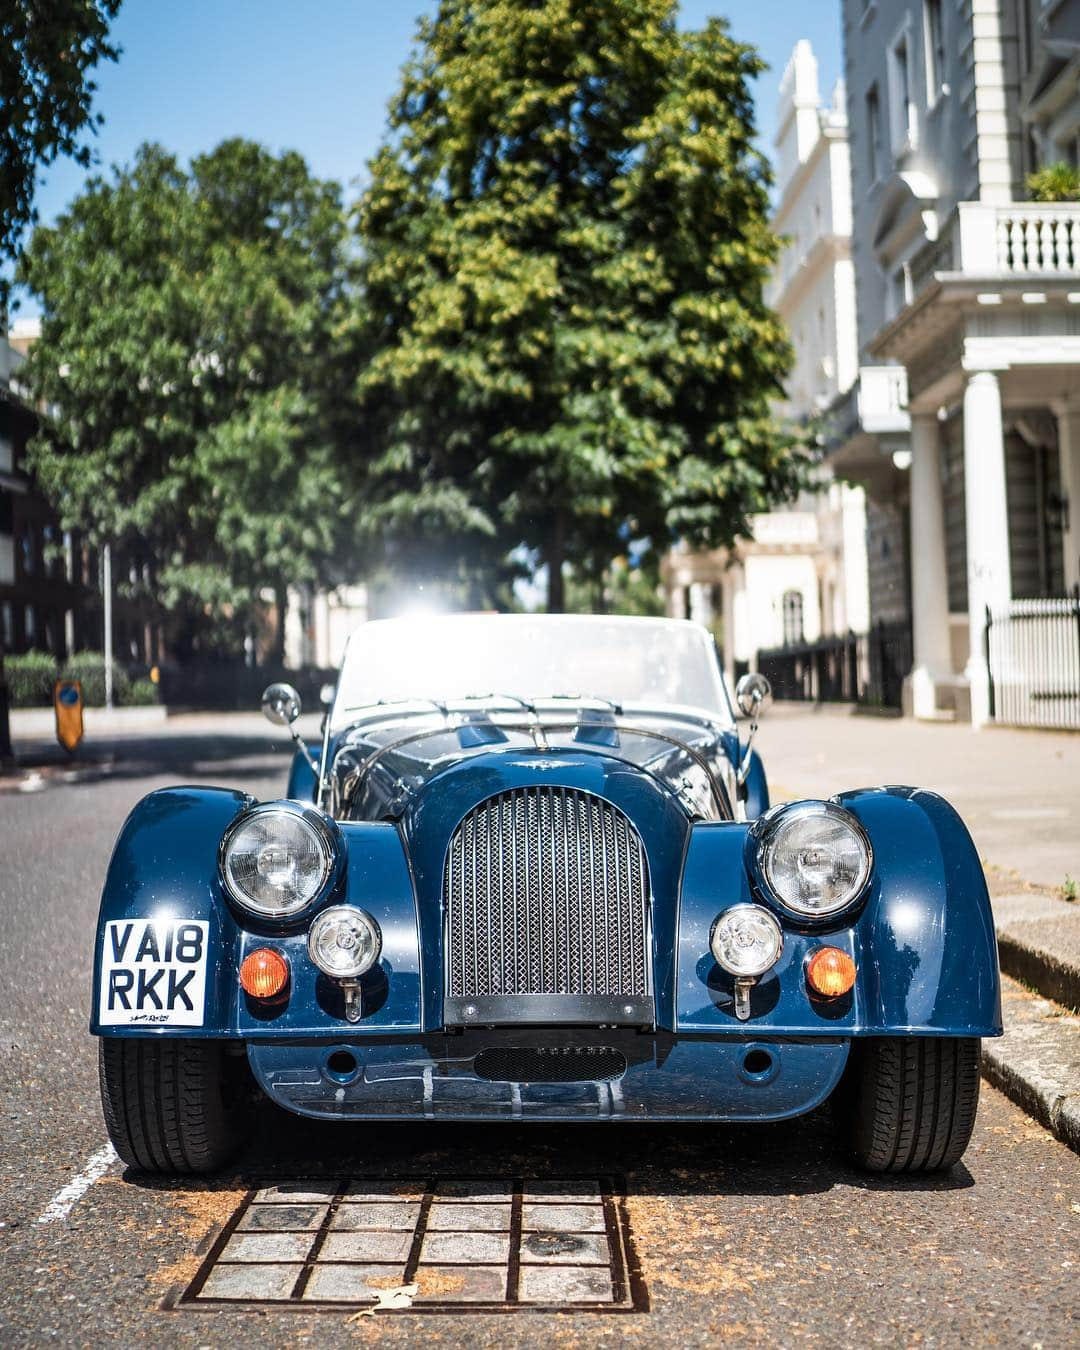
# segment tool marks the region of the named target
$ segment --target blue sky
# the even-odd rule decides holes
[[[102,167],[130,161],[142,140],[156,140],[186,160],[231,135],[245,135],[275,150],[299,149],[317,175],[339,179],[352,197],[383,131],[386,106],[411,43],[416,15],[435,6],[419,0],[125,0],[112,33],[123,49],[119,62],[98,68],[96,107],[106,120],[95,140]],[[682,0],[681,23],[696,28],[711,14],[726,15],[737,38],[753,43],[773,68],[758,80],[756,93],[763,148],[771,149],[779,78],[796,39],[810,37],[820,62],[823,94],[827,97],[841,69],[839,0]],[[51,222],[78,192],[86,175],[79,167],[61,161],[48,170],[36,200],[42,221]]]

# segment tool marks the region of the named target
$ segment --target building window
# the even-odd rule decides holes
[[[912,106],[908,41],[906,35],[896,41],[890,50],[889,65],[889,81],[891,138],[894,156],[900,155],[914,143],[914,110]]]
[[[783,625],[783,641],[785,646],[799,644],[804,641],[803,598],[800,591],[789,590],[783,594],[782,601]]]
[[[23,530],[20,542],[22,572],[23,576],[32,576],[36,570],[36,542],[32,526],[27,525]]]
[[[37,635],[36,616],[34,608],[30,605],[26,605],[24,612],[24,639],[25,645],[29,648],[33,647],[36,641]]]
[[[933,107],[941,95],[947,91],[944,81],[945,63],[945,52],[943,30],[942,0],[924,0],[924,31],[927,97],[928,106]]]
[[[42,543],[43,569],[46,576],[53,579],[57,576],[59,559],[56,549],[57,534],[55,529],[50,523],[43,528]]]
[[[10,650],[14,645],[14,613],[12,603],[6,600],[0,606],[0,638],[5,648]]]
[[[867,150],[867,166],[871,184],[876,183],[880,175],[882,164],[881,119],[880,102],[877,86],[873,85],[866,94]]]

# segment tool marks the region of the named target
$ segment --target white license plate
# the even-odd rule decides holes
[[[102,1025],[203,1026],[209,924],[206,920],[174,919],[109,920],[105,926],[101,968],[99,1021]]]

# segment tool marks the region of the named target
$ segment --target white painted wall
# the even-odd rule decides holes
[[[822,635],[817,570],[814,558],[807,555],[785,555],[751,554],[744,561],[745,586],[741,616],[736,607],[736,659],[751,661],[758,650],[782,645],[784,639],[783,622],[783,595],[789,591],[798,591],[803,597],[804,640],[813,641]]]

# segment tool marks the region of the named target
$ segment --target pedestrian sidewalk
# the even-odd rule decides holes
[[[869,715],[840,708],[777,703],[765,713],[758,739],[774,800],[830,795],[843,790],[881,784],[904,784],[929,788],[946,797],[959,811],[972,833],[984,863],[1015,878],[1010,889],[1020,891],[1031,885],[1060,892],[1068,877],[1080,881],[1080,734],[992,728],[974,732],[969,726]]]
[[[103,707],[88,707],[83,710],[84,729],[87,736],[106,736],[151,730],[163,726],[167,718],[167,708],[159,705],[107,709]],[[10,728],[13,742],[55,737],[56,722],[54,708],[14,708],[10,714]]]

